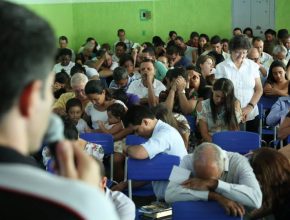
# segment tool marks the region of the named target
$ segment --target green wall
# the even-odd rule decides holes
[[[128,39],[138,42],[151,41],[153,35],[157,35],[161,36],[163,40],[167,41],[168,32],[173,29],[186,40],[192,31],[197,31],[200,33],[206,33],[210,36],[217,34],[228,39],[231,35],[231,0],[156,0],[154,1],[122,2],[79,3],[69,4],[55,4],[27,5],[39,14],[48,19],[51,24],[54,28],[57,36],[62,35],[68,35],[70,42],[70,47],[76,49],[84,42],[86,38],[91,36],[96,38],[99,43],[107,42],[112,44],[117,40],[116,31],[120,28],[125,28]],[[290,29],[290,15],[289,10],[290,8],[288,0],[276,0],[276,29],[285,28]],[[139,17],[139,9],[147,9],[152,12],[152,18],[147,21],[141,21]]]

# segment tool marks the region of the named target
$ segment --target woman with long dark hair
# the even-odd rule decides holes
[[[240,103],[236,98],[234,94],[234,88],[233,83],[229,80],[225,78],[220,78],[214,83],[213,88],[213,93],[210,99],[205,100],[199,103],[197,107],[197,118],[200,131],[203,141],[212,142],[212,134],[216,132],[228,130],[239,130],[239,124],[241,120],[241,116],[242,114],[241,110]]]
[[[290,164],[288,159],[281,153],[273,149],[269,148],[261,148],[254,152],[250,160],[254,172],[258,181],[259,181],[263,195],[263,200],[261,208],[254,210],[251,214],[251,219],[259,219],[271,214],[273,214],[276,220],[283,220],[290,219]]]
[[[268,96],[288,96],[288,90],[289,80],[287,79],[286,72],[286,67],[283,62],[276,60],[275,62],[274,60],[269,69],[269,73],[266,81],[264,87],[264,94]]]

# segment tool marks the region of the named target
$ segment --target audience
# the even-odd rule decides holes
[[[273,106],[266,120],[268,125],[274,126],[281,122],[278,137],[284,139],[290,134],[289,89],[290,36],[285,28],[278,31],[278,42],[274,30],[268,29],[265,33],[265,41],[259,37],[254,37],[252,29],[248,27],[243,32],[239,27],[233,30],[233,38],[229,41],[214,34],[209,41],[208,35],[191,32],[189,41],[185,43],[182,36],[177,36],[176,31],[170,31],[167,46],[160,36],[153,36],[152,42],[134,43],[126,38],[125,29],[117,30],[118,39],[113,46],[114,54],[110,53],[110,43],[104,42],[101,48],[94,38],[89,37],[79,50],[75,60],[73,50],[68,48],[68,39],[65,35],[58,38],[59,50],[55,48],[56,42],[51,29],[46,22],[26,9],[8,2],[1,2],[0,7],[3,34],[4,38],[0,39],[1,48],[8,53],[1,58],[4,62],[0,64],[3,74],[0,88],[9,88],[0,94],[5,95],[0,112],[1,135],[0,141],[4,147],[0,147],[0,162],[9,164],[0,166],[1,180],[0,200],[4,203],[3,211],[0,216],[7,218],[14,218],[32,213],[37,219],[44,215],[53,218],[74,218],[92,219],[96,217],[103,219],[116,219],[116,215],[110,204],[98,190],[98,187],[114,205],[120,219],[135,219],[135,207],[133,202],[120,192],[112,191],[106,187],[107,181],[101,161],[104,155],[102,147],[85,141],[79,138],[79,133],[96,132],[111,134],[114,140],[114,180],[120,182],[114,189],[122,189],[127,185],[124,181],[124,167],[126,155],[136,159],[151,159],[161,152],[178,156],[182,161],[179,167],[191,170],[191,176],[183,182],[179,183],[163,181],[153,182],[153,187],[157,198],[169,202],[185,200],[217,200],[226,210],[229,215],[244,216],[246,208],[256,209],[249,215],[253,220],[273,213],[276,219],[287,219],[289,214],[287,208],[289,198],[288,168],[282,155],[271,149],[261,149],[253,153],[252,163],[254,174],[246,158],[238,154],[222,150],[211,142],[213,132],[242,129],[241,122],[246,125],[246,130],[257,132],[259,125],[257,104],[262,94],[262,79],[266,96],[281,96]],[[63,117],[65,126],[64,137],[71,141],[61,141],[56,147],[57,161],[56,174],[66,177],[49,176],[35,166],[34,157],[27,157],[38,149],[48,126],[55,120],[56,116],[50,113],[52,99],[49,88],[52,88],[55,101],[52,107],[52,111]],[[126,135],[135,133],[148,139],[144,144],[126,147],[125,142]],[[199,130],[195,131],[197,136],[189,139],[191,131],[185,116],[195,116]],[[26,211],[12,213],[5,210],[13,206],[11,198],[16,202],[16,207],[24,207]],[[201,140],[205,142],[196,148],[192,155],[187,155],[189,142],[194,145]],[[45,163],[51,158],[53,153],[46,146],[42,152]],[[19,52],[12,62],[9,52],[16,44]],[[17,182],[24,174],[31,179],[29,183],[25,180],[22,187]],[[70,189],[69,195],[62,195],[60,184]],[[82,152],[83,150],[97,159],[96,163]],[[8,163],[22,163],[14,168]],[[30,204],[35,204],[39,209],[32,210]],[[56,76],[48,74],[52,69]],[[18,193],[19,189],[24,190],[25,194]],[[6,178],[12,185],[6,185]],[[8,39],[13,36],[13,44]],[[17,140],[10,138],[17,135]],[[263,193],[262,197],[258,181]]]

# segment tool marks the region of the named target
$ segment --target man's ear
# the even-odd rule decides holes
[[[107,183],[107,176],[106,178],[105,176],[101,178],[101,189],[104,189],[106,187]]]
[[[22,116],[27,117],[31,115],[32,113],[33,107],[38,97],[39,95],[40,97],[40,91],[42,84],[40,80],[38,80],[32,82],[24,88],[20,97],[19,104],[20,114],[21,112]]]
[[[147,127],[148,123],[147,119],[142,119],[141,125],[143,122],[145,126],[146,125]]]

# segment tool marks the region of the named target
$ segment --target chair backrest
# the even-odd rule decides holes
[[[260,147],[261,146],[261,142],[260,137],[257,133],[244,131],[221,131],[223,132],[218,132],[213,134],[212,139],[212,143],[216,144],[226,151],[237,152],[241,154],[245,154],[249,152],[250,150],[254,150]]]
[[[172,220],[190,220],[194,219],[201,220],[240,220],[243,218],[241,217],[236,217],[227,215],[225,209],[215,201],[187,201],[185,202],[174,202],[172,206],[172,210],[173,214],[172,216]]]
[[[131,145],[139,145],[146,142],[147,140],[146,138],[136,135],[128,135],[126,138],[126,145],[130,146]]]
[[[114,142],[113,137],[111,134],[99,133],[81,133],[79,137],[87,141],[92,143],[99,144],[103,147],[105,155],[106,154],[113,154],[114,152]]]
[[[140,160],[136,159],[128,158],[127,163],[127,176],[128,180],[145,181],[167,181],[169,178],[173,165],[177,165],[178,166],[180,162],[180,158],[177,156],[165,154],[162,153],[157,155],[152,159],[148,159]]]
[[[195,117],[191,115],[185,115],[185,117],[187,120],[191,130],[193,133],[196,129],[196,117]]]
[[[279,97],[273,97],[261,96],[260,101],[259,99],[258,105],[262,105],[263,107],[263,109],[271,109],[271,108],[276,101],[277,101]]]

